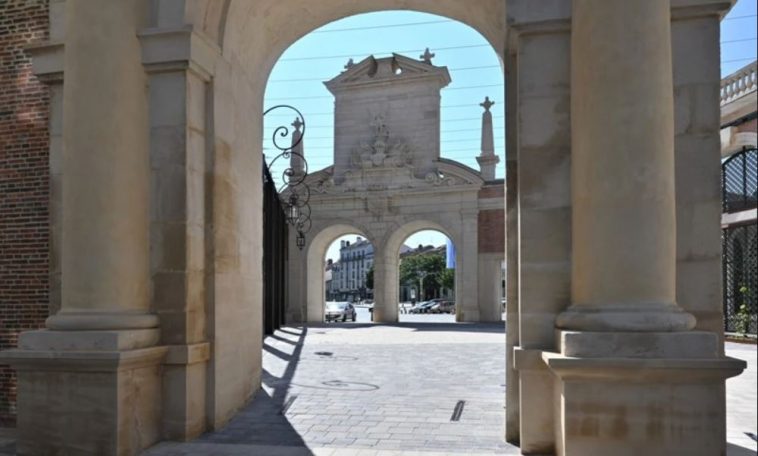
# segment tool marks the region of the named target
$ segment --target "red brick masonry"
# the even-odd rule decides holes
[[[42,327],[48,314],[48,270],[49,216],[48,113],[49,97],[47,88],[31,73],[31,60],[24,50],[28,43],[45,40],[48,35],[48,0],[0,0],[0,350],[16,347],[18,333],[22,330]],[[0,366],[0,426],[15,425],[15,372],[6,366]]]

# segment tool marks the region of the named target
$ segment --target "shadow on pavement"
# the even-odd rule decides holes
[[[727,443],[727,449],[726,456],[756,456],[756,451],[745,448],[731,443]]]
[[[286,416],[286,410],[295,397],[288,397],[289,388],[302,352],[303,345],[308,329],[303,327],[299,333],[296,328],[289,327],[280,331],[298,336],[297,342],[288,341],[294,344],[294,352],[290,355],[264,343],[264,349],[288,363],[281,377],[276,377],[266,370],[262,369],[262,382],[272,393],[270,394],[262,387],[249,404],[244,407],[224,428],[205,434],[199,438],[197,442],[286,447],[297,450],[296,455],[312,455],[304,441],[288,420]],[[285,453],[287,448],[281,448]]]
[[[360,323],[346,322],[344,323],[307,323],[307,327],[312,328],[328,328],[355,329],[377,327],[389,327],[408,328],[417,331],[440,332],[462,332],[485,333],[500,333],[505,334],[505,322],[483,323],[442,323],[436,322],[432,323],[412,322],[382,323]]]

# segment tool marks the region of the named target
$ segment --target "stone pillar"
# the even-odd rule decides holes
[[[200,434],[206,427],[206,405],[207,363],[210,355],[206,321],[206,220],[210,211],[206,206],[206,176],[210,162],[208,149],[210,84],[216,48],[203,37],[183,28],[156,28],[141,31],[142,61],[148,73],[151,189],[150,202],[151,271],[153,308],[161,320],[161,340],[169,349],[163,372],[163,437],[172,440],[186,440]]]
[[[690,332],[696,319],[675,305],[676,239],[674,183],[674,127],[670,13],[669,1],[656,0],[574,0],[572,15],[571,115],[572,137],[572,306],[557,318],[559,354],[543,352],[542,358],[556,376],[556,392],[561,398],[556,411],[557,454],[567,455],[683,454],[698,455],[725,454],[724,379],[740,372],[745,363],[720,357],[718,339],[714,333]]]
[[[677,307],[675,293],[676,233],[674,183],[674,124],[669,1],[652,0],[633,2],[609,1],[602,4],[581,0],[574,4],[572,34],[572,256],[572,307],[559,317],[558,324],[561,328],[587,330],[686,330],[694,327],[695,319]],[[622,29],[611,31],[615,25],[623,25]],[[630,71],[645,67],[645,71]]]
[[[373,322],[393,323],[398,321],[398,313],[399,291],[398,283],[399,279],[399,260],[396,252],[388,252],[386,246],[378,242],[374,243],[374,287],[375,293],[373,317]]]
[[[502,322],[502,298],[501,294],[502,286],[502,264],[504,260],[504,253],[488,253],[480,251],[478,257],[478,296],[480,315],[480,321],[485,322]]]
[[[478,210],[461,211],[461,237],[453,241],[459,242],[455,245],[457,254],[456,263],[456,320],[460,322],[480,322],[480,317],[478,293]]]
[[[720,110],[720,19],[730,4],[713,2],[706,6],[701,4],[672,6],[672,54],[675,114],[675,159],[677,239],[677,304],[697,318],[696,329],[717,333],[722,340],[724,327],[721,265],[721,221]]]
[[[492,119],[492,115],[489,108],[496,103],[490,101],[489,97],[485,97],[485,101],[479,105],[486,109],[482,115],[481,155],[477,157],[477,161],[480,166],[482,178],[486,181],[490,181],[495,179],[496,167],[500,160],[494,151],[494,141]]]
[[[19,339],[19,349],[3,353],[4,359],[18,370],[18,449],[19,454],[82,453],[111,455],[135,453],[159,440],[161,387],[160,364],[167,350],[156,346],[159,340],[158,317],[150,311],[149,234],[149,165],[147,81],[140,59],[140,45],[137,35],[147,16],[147,4],[137,0],[129,0],[93,6],[87,1],[68,1],[65,6],[65,47],[63,101],[62,213],[61,250],[62,295],[60,311],[46,320],[49,329],[24,333]]]
[[[508,217],[517,213],[518,220],[509,223],[508,243],[518,249],[517,259],[509,252],[508,261],[518,261],[512,268],[509,262],[509,278],[515,276],[511,283],[518,289],[509,288],[509,306],[517,306],[518,321],[508,320],[508,339],[518,338],[509,363],[518,373],[518,437],[522,451],[527,454],[554,453],[555,441],[552,404],[554,399],[553,376],[541,360],[542,349],[553,349],[555,318],[565,307],[570,295],[571,222],[570,153],[570,33],[569,10],[564,17],[556,12],[535,11],[533,1],[514,2],[508,13],[512,15],[513,45],[517,61],[515,81],[509,79],[508,108],[513,103],[518,108],[507,110],[518,114],[512,120],[517,137],[509,139],[508,158],[513,151],[518,178],[514,183],[506,176],[510,202]],[[507,409],[511,427],[515,426],[514,418]],[[517,303],[511,298],[514,294],[519,297]],[[514,391],[508,386],[509,395]],[[519,327],[512,332],[515,323]]]
[[[519,426],[520,413],[519,408],[519,386],[518,373],[513,362],[513,349],[518,345],[519,335],[519,316],[518,271],[519,267],[518,228],[518,128],[517,115],[507,115],[506,120],[506,151],[510,151],[505,156],[505,213],[506,289],[506,395],[505,440],[517,445],[520,437]],[[515,114],[518,104],[518,60],[515,52],[510,52],[506,57],[506,74],[505,78],[506,92],[506,112]]]

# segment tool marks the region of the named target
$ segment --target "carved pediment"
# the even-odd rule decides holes
[[[345,66],[346,70],[336,77],[326,82],[326,87],[333,93],[337,92],[344,88],[352,88],[363,85],[381,84],[422,79],[437,80],[441,88],[450,83],[450,77],[446,67],[439,67],[424,61],[419,61],[394,53],[391,57],[377,59],[371,55],[354,65],[351,61]]]

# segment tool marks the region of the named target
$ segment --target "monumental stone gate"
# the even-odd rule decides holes
[[[329,245],[340,235],[358,231],[374,245],[375,297],[374,322],[393,322],[398,320],[398,271],[400,247],[407,236],[423,229],[436,229],[446,234],[456,246],[456,312],[458,321],[501,321],[500,297],[501,264],[504,259],[504,183],[495,179],[495,166],[499,160],[494,151],[490,99],[483,103],[482,151],[479,157],[481,172],[440,156],[440,89],[451,82],[447,68],[434,66],[428,49],[419,61],[400,55],[377,59],[371,55],[358,63],[348,62],[346,70],[325,84],[335,97],[334,166],[308,174],[305,181],[311,190],[310,206],[313,225],[304,250],[295,248],[295,234],[291,234],[290,261],[289,313],[291,321],[322,321],[324,309],[324,256]],[[294,173],[303,173],[302,162],[293,154]],[[295,146],[299,153],[308,158],[307,146],[300,142]]]
[[[270,71],[285,49],[311,30],[350,15],[403,8],[440,15],[469,25],[487,40],[501,60],[506,83],[506,235],[507,289],[505,439],[519,444],[522,452],[567,455],[712,455],[725,453],[725,379],[740,373],[746,363],[724,356],[720,279],[719,22],[734,0],[320,0],[123,0],[117,1],[49,0],[47,32],[25,34],[36,41],[12,48],[14,57],[28,51],[33,65],[21,79],[36,78],[48,85],[47,115],[33,115],[48,124],[49,189],[49,280],[38,281],[49,288],[49,315],[43,329],[22,333],[13,349],[1,352],[0,361],[18,372],[18,454],[135,454],[163,439],[187,440],[225,424],[261,386],[262,310],[262,119],[264,92]],[[369,149],[360,149],[356,166],[345,154],[334,168],[334,187],[355,184],[354,204],[371,214],[398,211],[399,201],[360,198],[360,183],[389,164],[387,146],[413,142],[393,124],[393,113],[361,111],[358,126]],[[405,183],[432,185],[448,176],[471,181],[486,194],[487,184],[428,153],[402,165]],[[425,218],[394,229],[399,239],[444,221]],[[357,229],[369,235],[371,226],[336,225],[309,246]],[[463,218],[457,247],[479,233],[472,217]],[[463,306],[463,319],[483,318],[482,309],[470,301]],[[307,319],[313,314],[301,298],[289,310]],[[29,138],[19,135],[8,138],[15,154]],[[393,320],[389,292],[380,319]],[[411,74],[426,63],[406,62]],[[478,285],[467,283],[467,293],[478,293]],[[470,256],[463,270],[477,268]],[[309,277],[296,278],[304,291]],[[32,148],[39,157],[42,140]]]

